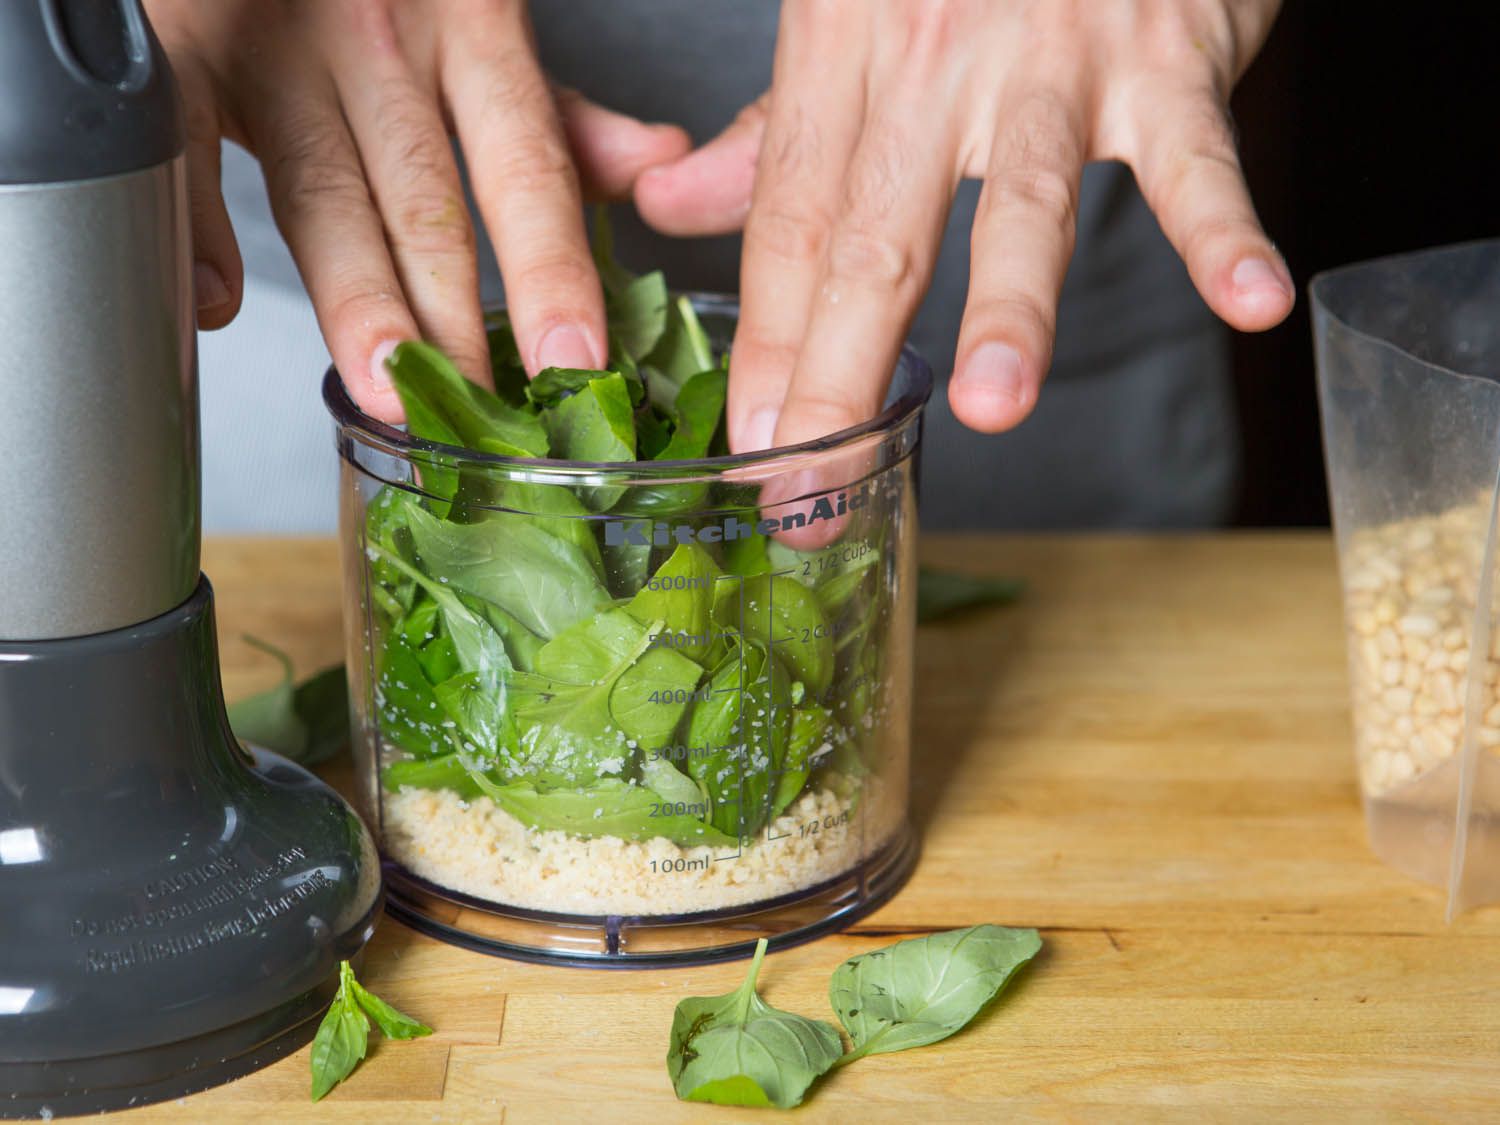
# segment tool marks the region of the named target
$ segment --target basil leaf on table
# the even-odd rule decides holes
[[[282,679],[276,686],[229,705],[226,710],[235,736],[309,767],[327,760],[344,748],[349,740],[347,679],[342,664],[328,668],[300,683],[294,683],[292,664],[285,651],[246,634],[245,641],[274,657],[282,666]]]
[[[351,1073],[367,1053],[371,1017],[384,1034],[394,1039],[408,1039],[430,1034],[432,1029],[393,1008],[360,985],[347,961],[342,961],[339,968],[340,982],[334,998],[314,1038],[311,1054],[311,1098],[317,1102]]]
[[[1019,598],[1024,585],[1020,580],[977,576],[922,567],[918,571],[917,621],[923,623],[942,619],[969,609],[989,605],[1009,604]]]
[[[897,1051],[941,1041],[966,1026],[1041,948],[1041,939],[1035,929],[1013,929],[990,925],[981,925],[899,942],[886,948],[851,958],[835,971],[830,986],[830,1002],[854,1043],[843,1064],[870,1054]]]
[[[367,990],[350,973],[348,982],[359,1005],[388,1038],[407,1040],[432,1034],[432,1028],[399,1011]]]
[[[761,938],[743,985],[725,996],[686,998],[676,1006],[667,1061],[669,1075],[679,1099],[731,1105],[789,1108],[799,1105],[813,1083],[836,1063],[842,1053],[842,1041],[833,1025],[775,1009],[759,998],[755,986],[768,943]]]
[[[340,962],[340,984],[330,1007],[315,1034],[311,1052],[311,1097],[314,1102],[322,1099],[333,1087],[346,1078],[366,1055],[368,1043],[369,1020],[357,1001],[350,986],[353,976],[347,962]]]

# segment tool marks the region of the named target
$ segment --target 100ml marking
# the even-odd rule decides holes
[[[660,860],[653,859],[649,861],[650,870],[654,873],[684,873],[696,870],[707,870],[710,862],[705,858],[697,859],[677,858]]]

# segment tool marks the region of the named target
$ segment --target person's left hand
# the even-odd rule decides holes
[[[1032,410],[1050,361],[1057,301],[1072,250],[1081,171],[1088,160],[1121,160],[1132,166],[1148,201],[1208,305],[1235,328],[1260,331],[1284,319],[1295,299],[1289,272],[1257,221],[1238,163],[1226,106],[1229,90],[1269,32],[1278,0],[785,0],[771,89],[716,139],[683,158],[646,172],[636,183],[635,200],[645,220],[668,234],[710,234],[745,228],[740,324],[735,340],[729,406],[730,443],[737,452],[789,444],[845,428],[877,412],[902,339],[930,280],[951,200],[961,177],[985,180],[972,235],[971,283],[949,395],[956,417],[974,429],[993,433],[1016,425]]]

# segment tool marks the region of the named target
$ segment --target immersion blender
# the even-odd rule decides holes
[[[356,956],[370,935],[381,897],[378,865],[367,830],[334,791],[283,758],[245,751],[230,734],[221,697],[210,586],[199,572],[199,467],[195,337],[182,113],[168,64],[137,0],[0,0],[0,691],[0,1117],[62,1116],[161,1100],[217,1084],[272,1061],[310,1039],[336,985],[338,960]]]

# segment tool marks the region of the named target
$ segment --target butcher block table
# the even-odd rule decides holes
[[[767,958],[760,985],[770,1004],[828,1020],[827,979],[845,957],[903,938],[983,922],[1040,928],[1045,950],[996,1005],[958,1036],[929,1048],[867,1058],[820,1083],[799,1113],[809,1120],[864,1122],[1212,1120],[1500,1120],[1500,908],[1473,912],[1446,927],[1441,894],[1380,865],[1367,849],[1353,774],[1334,550],[1326,534],[1237,534],[1200,537],[925,537],[921,554],[930,565],[1026,579],[1023,600],[918,630],[912,808],[924,845],[914,877],[892,902],[848,931]],[[365,1063],[319,1105],[308,1103],[308,1049],[225,1087],[124,1115],[146,1120],[198,1122],[698,1122],[774,1120],[775,1113],[676,1102],[663,1065],[673,1007],[682,996],[728,992],[741,981],[746,963],[657,971],[580,970],[519,964],[443,945],[385,918],[370,948],[361,977],[377,994],[436,1027],[429,1039],[373,1043]],[[341,660],[340,575],[332,540],[210,540],[203,565],[216,586],[226,694],[233,700],[275,681],[274,662],[242,641],[245,631],[287,648],[302,673]],[[347,766],[327,775],[347,786]]]

